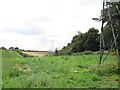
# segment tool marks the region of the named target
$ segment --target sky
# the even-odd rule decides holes
[[[72,39],[77,33],[79,31],[83,33],[88,31],[89,29],[93,27],[97,29],[100,29],[101,25],[101,23],[96,21],[93,21],[92,18],[100,16],[100,12],[102,8],[102,0],[0,0],[0,47],[4,46],[5,47],[7,48],[12,47],[19,47],[20,49],[31,50],[38,50],[42,51],[55,50],[56,48],[60,49],[64,46],[71,42]]]

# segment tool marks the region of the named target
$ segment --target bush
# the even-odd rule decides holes
[[[110,51],[109,54],[113,55],[117,55],[117,52]],[[104,51],[103,55],[104,54],[108,54],[108,51]],[[93,53],[100,54],[100,51],[98,51],[96,52]]]
[[[93,52],[91,51],[86,51],[82,53],[85,55],[93,54]]]
[[[79,55],[83,55],[83,52],[78,52],[80,53],[73,53],[72,55],[74,56]]]
[[[0,49],[4,50],[8,50],[4,47],[0,47]]]
[[[64,50],[60,50],[58,51],[58,55],[71,55],[72,53],[70,49],[66,49]]]
[[[91,73],[94,73],[101,76],[106,75],[108,75],[112,73],[117,74],[119,73],[120,69],[117,63],[109,63],[111,64],[106,64],[96,65],[92,66],[89,68]]]
[[[80,54],[79,53],[74,53],[71,55],[75,56]]]

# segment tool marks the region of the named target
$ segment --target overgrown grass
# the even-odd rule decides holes
[[[20,58],[21,57],[16,51],[8,50],[2,50],[2,58]]]
[[[101,76],[105,76],[113,74],[119,74],[120,69],[118,65],[118,63],[110,62],[112,63],[108,63],[99,65],[94,65],[90,67],[90,72],[93,73],[94,73]]]
[[[102,65],[107,69],[105,70],[102,68],[104,67],[97,67],[98,57],[98,55],[77,55],[75,56],[52,56],[38,57],[20,58],[22,57],[14,58],[7,58],[4,55],[3,61],[2,78],[3,88],[118,88],[118,83],[114,82],[114,80],[110,80],[105,77],[112,77],[117,75],[117,73],[113,72],[117,70],[113,67],[117,67],[116,65],[110,68],[107,68],[109,67]],[[114,56],[109,56],[106,61],[105,64],[109,66],[110,65],[111,65],[114,60],[115,64],[117,62],[115,59],[117,58]],[[28,66],[27,69],[31,69],[31,71],[20,71],[16,64],[20,66],[18,67],[23,67]],[[102,76],[97,73],[98,68],[102,71],[101,72]],[[107,71],[108,69],[109,71],[109,72]],[[103,74],[106,73],[105,75]],[[112,75],[107,75],[110,74]]]

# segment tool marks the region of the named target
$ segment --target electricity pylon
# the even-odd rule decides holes
[[[101,27],[100,42],[100,54],[99,52],[100,56],[98,64],[99,63],[100,65],[103,61],[104,62],[108,55],[110,51],[113,47],[114,46],[116,50],[118,58],[118,61],[120,65],[120,57],[119,53],[120,55],[120,50],[118,46],[117,39],[119,35],[118,33],[116,36],[114,25],[112,21],[114,18],[112,17],[114,14],[115,18],[117,15],[119,19],[120,17],[120,11],[118,6],[120,1],[120,0],[112,0],[106,1],[108,0],[103,0],[103,7],[102,14],[100,18],[94,18],[92,19],[100,22],[101,20],[102,24]],[[108,23],[110,26],[112,31],[113,39],[114,40],[112,44],[111,45],[111,46],[108,51],[108,52],[105,57],[103,57],[105,48],[105,41],[104,43],[105,37],[103,35],[104,25],[106,21],[106,20],[110,23]],[[115,6],[116,10],[117,13],[109,11],[111,10],[109,9],[113,6]],[[119,24],[116,24],[120,22],[119,21],[116,23],[115,23],[117,27]]]

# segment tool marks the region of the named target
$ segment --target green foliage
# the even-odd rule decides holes
[[[93,54],[93,52],[91,51],[86,51],[82,53],[86,55]]]
[[[62,48],[63,49],[58,51],[58,55],[70,55],[74,53],[83,52],[88,50],[91,51],[98,51],[99,49],[99,38],[98,40],[99,36],[99,33],[98,35],[99,31],[96,29],[93,28],[89,29],[89,31],[85,33],[79,33],[73,37],[72,41],[70,42],[72,43],[68,43],[68,44],[65,48],[65,46]]]
[[[70,44],[69,42],[67,46],[62,48],[62,50],[58,52],[58,55],[70,55],[74,53],[82,52],[87,51],[98,51],[99,49],[99,42],[100,38],[99,35],[100,37],[98,30],[93,28],[90,28],[88,32],[84,33],[78,32],[78,34],[74,36]],[[106,16],[103,17],[105,17],[104,22],[106,22],[107,23],[105,27],[104,26],[103,34],[105,42],[105,49],[108,50],[111,46],[111,45],[113,42],[113,37],[112,37],[113,35],[112,30],[110,24],[108,12],[108,9],[110,9],[110,13],[111,15],[113,28],[115,29],[115,36],[119,35],[118,36],[117,41],[118,47],[120,50],[120,43],[119,45],[120,39],[120,16],[117,10],[115,5],[111,6],[110,7],[105,9],[105,11],[102,11],[101,14],[105,13]],[[118,8],[120,9],[120,7],[118,4]]]
[[[66,47],[66,48],[63,49],[58,51],[58,55],[71,55],[72,53],[71,48]]]
[[[120,69],[118,65],[118,63],[115,63],[111,62],[113,63],[109,63],[105,64],[107,63],[104,64],[91,66],[90,68],[90,72],[92,73],[96,73],[95,74],[103,76],[113,74],[119,74]]]
[[[0,49],[4,50],[8,50],[4,47],[0,47]]]
[[[98,35],[99,31],[93,28],[92,28],[90,29],[89,30],[86,34],[87,34],[87,38],[85,42],[85,46],[84,44],[85,48],[85,50],[98,51],[99,49],[99,41],[97,40],[99,37],[99,33]]]
[[[72,55],[74,56],[79,55],[83,55],[83,52],[78,52],[80,53],[73,53]]]
[[[58,52],[57,47],[54,54],[54,56],[58,56]]]

